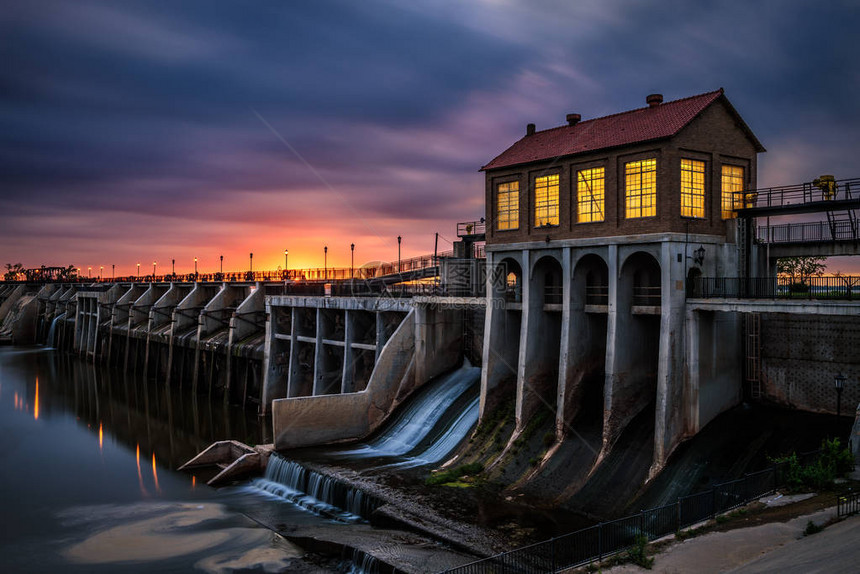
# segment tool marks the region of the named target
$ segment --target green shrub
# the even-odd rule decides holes
[[[825,489],[831,487],[834,479],[852,470],[854,466],[853,456],[847,447],[843,448],[839,438],[822,440],[820,455],[814,463],[807,465],[801,465],[796,453],[772,460],[775,463],[784,465],[784,476],[786,484],[791,490],[814,489]]]
[[[805,537],[823,531],[824,527],[816,524],[809,519],[803,533]]]
[[[648,544],[648,540],[646,536],[641,533],[634,538],[634,544],[627,552],[626,558],[631,562],[645,569],[651,569],[655,560],[647,555],[646,550]]]
[[[425,479],[425,485],[432,486],[454,482],[463,476],[479,474],[483,469],[483,465],[478,462],[473,462],[441,472],[436,473],[431,475]]]

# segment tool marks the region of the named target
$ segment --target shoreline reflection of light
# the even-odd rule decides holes
[[[39,385],[38,378],[36,378],[35,387],[34,412],[33,410],[34,420],[38,420],[39,416]]]
[[[137,470],[140,488],[142,496],[148,496],[148,493],[145,487],[143,482],[140,461],[140,448],[138,443],[136,447],[136,454]]]
[[[160,488],[157,474],[156,465],[156,461],[154,452],[153,451],[152,458],[152,471],[154,479],[155,487],[156,492],[160,492]]]
[[[101,421],[100,420],[99,427],[99,450],[102,451],[103,447],[103,425]]]
[[[196,476],[192,475],[192,490],[196,489]]]

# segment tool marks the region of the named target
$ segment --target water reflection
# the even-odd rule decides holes
[[[103,449],[105,434],[130,448],[140,449],[149,458],[165,462],[170,469],[175,469],[214,441],[229,437],[251,444],[271,442],[271,425],[269,417],[261,417],[204,397],[189,396],[187,388],[183,394],[176,389],[168,389],[164,383],[145,379],[133,373],[122,373],[70,357],[51,354],[43,357],[50,375],[42,384],[51,396],[39,397],[39,380],[36,381],[35,417],[50,416],[51,411],[64,407],[89,428],[98,430],[99,449]],[[19,409],[27,409],[23,398],[18,398]]]

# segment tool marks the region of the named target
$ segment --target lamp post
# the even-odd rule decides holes
[[[99,281],[101,281],[103,274],[103,273],[104,265],[100,266],[99,277]]]
[[[222,275],[223,277],[223,262],[224,256],[222,255],[220,255],[220,272]]]
[[[115,277],[115,264],[112,264],[112,281]]]
[[[176,258],[172,259],[172,270],[171,274],[174,278],[175,276],[175,259]]]
[[[324,246],[324,279],[327,280],[327,246]]]
[[[351,250],[351,262],[350,275],[351,281],[354,277],[354,254],[355,244],[353,243],[352,242],[350,246]]]
[[[844,388],[846,377],[841,373],[834,376],[834,382],[837,393],[837,416],[841,416],[841,395]]]
[[[198,260],[198,259],[196,256],[194,259],[194,276],[195,280],[197,279],[198,269],[198,264],[197,266]]]
[[[251,279],[253,279],[253,252],[249,253],[249,261],[250,261],[249,265],[250,269],[249,268],[250,272]]]
[[[284,252],[285,259],[284,272],[284,279],[287,280],[288,278],[288,249],[285,249]]]
[[[140,264],[138,261],[137,266],[137,273],[136,278],[139,282],[140,278]]]
[[[155,261],[153,261],[153,281],[154,283],[157,274],[156,271],[157,266],[157,262]]]
[[[88,266],[88,278],[90,278],[91,280],[91,275],[92,267],[90,266]]]
[[[402,238],[399,234],[397,238],[398,244],[398,274],[401,270],[401,244]]]

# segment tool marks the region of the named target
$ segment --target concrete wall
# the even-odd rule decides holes
[[[833,377],[840,372],[847,378],[842,396],[842,413],[848,415],[860,401],[860,325],[856,316],[837,316],[793,315],[782,313],[761,314],[762,366],[765,377],[763,391],[766,398],[779,404],[814,412],[835,413],[837,396]]]
[[[341,394],[277,399],[272,402],[273,424],[276,450],[361,438],[374,430],[390,412],[394,405],[395,399],[401,392],[401,388],[414,386],[415,312],[411,311],[385,345],[379,357],[367,388],[361,392]]]

